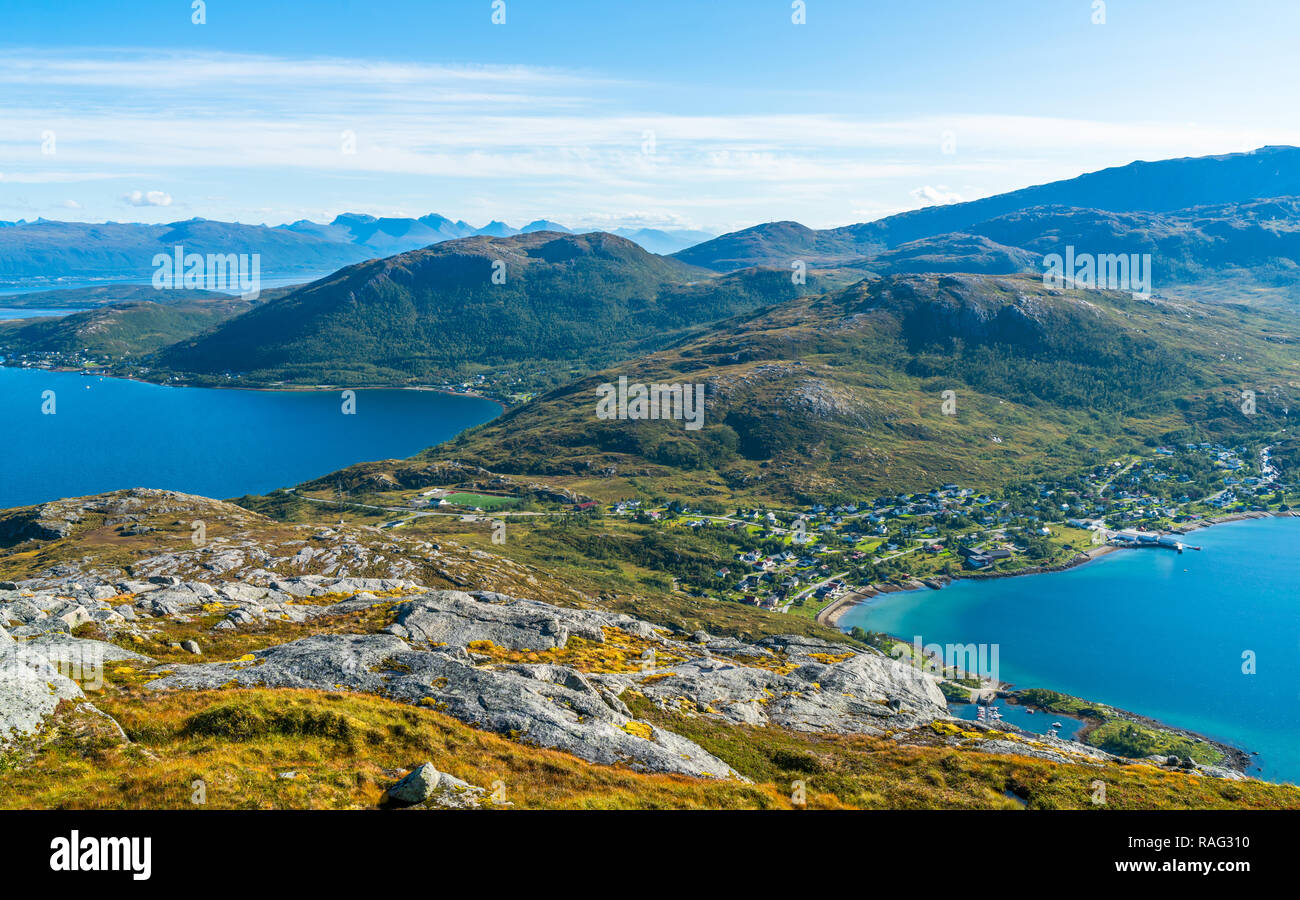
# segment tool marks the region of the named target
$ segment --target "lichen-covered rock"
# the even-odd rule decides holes
[[[138,601],[136,605],[138,609],[156,617],[164,617],[192,611],[219,598],[217,591],[207,584],[200,582],[186,582],[159,589]]]
[[[602,625],[607,617],[581,610],[560,608],[547,604],[493,595],[491,600],[481,599],[460,591],[432,591],[398,607],[396,620],[414,640],[463,647],[473,642],[485,640],[509,650],[545,650],[564,647],[572,635],[599,642],[604,640]]]
[[[472,809],[481,807],[487,793],[484,788],[476,786],[436,769],[431,762],[426,762],[410,772],[385,792],[384,805],[407,806],[423,804],[444,808]]]
[[[380,593],[417,588],[417,583],[406,580],[396,579],[357,578],[353,577],[335,578],[313,575],[274,580],[269,587],[273,590],[301,598],[319,596],[338,593],[358,593],[363,592]]]
[[[93,621],[89,611],[83,606],[73,601],[68,601],[58,605],[48,613],[51,618],[63,622],[70,630]]]
[[[863,732],[912,727],[948,716],[945,700],[932,676],[875,653],[845,654],[842,660],[829,663],[811,661],[785,674],[765,668],[744,666],[720,659],[693,659],[647,675],[597,675],[599,680],[635,688],[661,707],[679,712],[708,714],[751,725],[774,725],[800,731]],[[890,700],[902,701],[891,708]]]
[[[78,665],[83,671],[97,664],[128,661],[142,663],[151,662],[150,658],[107,642],[78,638],[63,634],[50,634],[34,638],[23,644],[24,648],[38,652],[46,658],[57,664],[65,663]]]
[[[0,621],[27,624],[45,617],[45,611],[33,601],[33,597],[30,592],[23,594],[16,592],[10,592],[10,599],[0,598]]]
[[[84,696],[78,685],[65,676],[40,652],[17,643],[0,645],[0,745],[36,732],[47,716],[54,712],[60,701],[80,698]]]
[[[395,635],[372,635],[319,635],[256,652],[254,661],[180,666],[148,684],[151,689],[212,689],[227,685],[357,690],[437,709],[465,722],[537,745],[563,750],[598,764],[623,764],[642,771],[676,773],[709,777],[734,777],[734,770],[687,739],[634,719],[607,703],[602,692],[586,685],[578,672],[560,666],[479,668],[446,652],[415,650]]]
[[[420,803],[431,797],[440,784],[441,774],[430,762],[426,762],[412,771],[387,791],[387,798],[398,803],[413,804]]]

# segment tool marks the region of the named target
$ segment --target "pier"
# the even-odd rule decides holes
[[[1133,529],[1126,529],[1110,533],[1109,542],[1119,546],[1128,547],[1152,547],[1173,549],[1180,553],[1187,549],[1201,551],[1201,547],[1187,544],[1182,541],[1180,535],[1140,531]]]

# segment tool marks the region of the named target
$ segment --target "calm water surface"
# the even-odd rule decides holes
[[[1124,550],[1060,573],[981,581],[961,580],[940,591],[925,590],[883,595],[844,614],[839,623],[846,631],[854,625],[925,643],[999,645],[1000,678],[1021,687],[1045,687],[1127,709],[1257,752],[1263,778],[1300,783],[1300,519],[1273,518],[1224,524],[1196,532],[1191,542],[1204,548],[1201,552],[1152,549]],[[1252,659],[1256,674],[1243,673]]]
[[[0,367],[0,419],[6,431],[0,445],[0,508],[132,487],[167,488],[223,499],[290,486],[360,461],[409,456],[498,415],[501,407],[489,400],[424,391],[357,390],[355,415],[344,415],[339,391],[258,391],[169,387],[76,374]],[[54,414],[43,414],[45,391],[53,391]]]
[[[62,309],[13,308],[0,307],[0,321],[42,317],[61,317],[86,310],[70,308]]]

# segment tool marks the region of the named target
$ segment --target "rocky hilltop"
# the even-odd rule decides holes
[[[475,807],[489,804],[487,776],[470,765],[463,742],[498,735],[497,760],[519,753],[559,754],[523,764],[528,771],[577,771],[582,779],[675,777],[667,803],[681,803],[684,783],[731,785],[725,804],[783,804],[780,770],[815,774],[845,758],[900,765],[899,790],[935,752],[968,755],[984,779],[1009,777],[981,760],[1002,759],[1014,767],[1047,766],[1076,778],[1132,779],[1130,764],[1089,746],[951,719],[936,677],[848,639],[768,631],[714,634],[662,615],[656,622],[620,610],[610,597],[593,596],[501,555],[368,527],[278,523],[231,504],[165,491],[137,490],[52,503],[0,515],[0,564],[8,581],[0,582],[0,760],[16,779],[94,778],[72,760],[95,757],[102,767],[153,765],[179,741],[191,741],[183,766],[209,765],[218,747],[244,747],[258,760],[299,759],[313,739],[351,742],[324,754],[335,765],[356,766],[362,715],[390,724],[365,732],[372,743],[419,728],[460,729],[456,753],[420,764],[429,744],[403,745],[400,765],[381,768],[385,804]],[[1167,778],[1257,785],[1226,769],[1203,766]],[[1272,796],[1282,786],[1258,785],[1267,806],[1295,801]],[[757,766],[743,751],[761,745],[769,763]],[[168,732],[162,725],[177,708],[185,717]]]
[[[468,723],[541,746],[564,750],[592,762],[705,777],[735,777],[735,771],[690,741],[635,718],[619,696],[636,689],[660,705],[743,722],[806,730],[862,732],[916,727],[946,716],[945,702],[932,677],[870,650],[858,653],[827,642],[794,636],[768,638],[754,644],[705,634],[681,635],[625,615],[569,608],[493,593],[431,590],[406,580],[306,576],[211,583],[164,576],[108,582],[65,576],[6,584],[0,591],[0,616],[9,625],[3,660],[24,675],[0,686],[0,719],[9,735],[34,733],[60,701],[84,697],[75,683],[57,670],[70,664],[82,675],[108,663],[138,665],[149,691],[264,687],[359,691],[437,709]],[[205,662],[199,641],[181,644],[197,661],[187,665],[162,664],[118,644],[149,646],[166,633],[159,626],[221,612],[212,632],[235,631],[254,623],[326,621],[364,610],[390,620],[376,632],[318,634],[258,650],[233,660]],[[93,622],[109,640],[78,639],[72,632]]]

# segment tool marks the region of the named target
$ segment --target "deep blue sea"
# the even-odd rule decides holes
[[[61,317],[85,310],[75,308],[61,309],[11,308],[0,306],[0,321],[45,317]]]
[[[854,625],[925,643],[998,645],[1000,677],[1020,687],[1044,687],[1127,709],[1258,752],[1259,777],[1300,784],[1300,519],[1275,518],[1228,523],[1195,532],[1190,541],[1204,550],[1182,553],[1160,549],[1122,550],[1064,572],[983,581],[961,580],[943,589],[887,594],[847,612],[838,623],[845,631]],[[1247,659],[1253,659],[1256,675],[1242,672]]]
[[[340,391],[258,391],[169,387],[76,374],[0,367],[0,421],[5,429],[0,445],[0,508],[132,487],[166,488],[223,499],[290,486],[357,462],[409,456],[500,414],[500,405],[485,399],[399,389],[356,391],[356,414],[344,415]],[[42,413],[44,391],[54,391],[54,415]]]
[[[14,281],[0,279],[0,297],[39,292],[100,287],[119,287],[151,284],[152,276],[148,275],[113,278],[62,278],[44,279],[24,277]],[[260,289],[265,290],[293,285],[306,284],[332,274],[336,269],[329,268],[318,270],[308,270],[286,274],[276,271],[262,271],[260,279]]]

